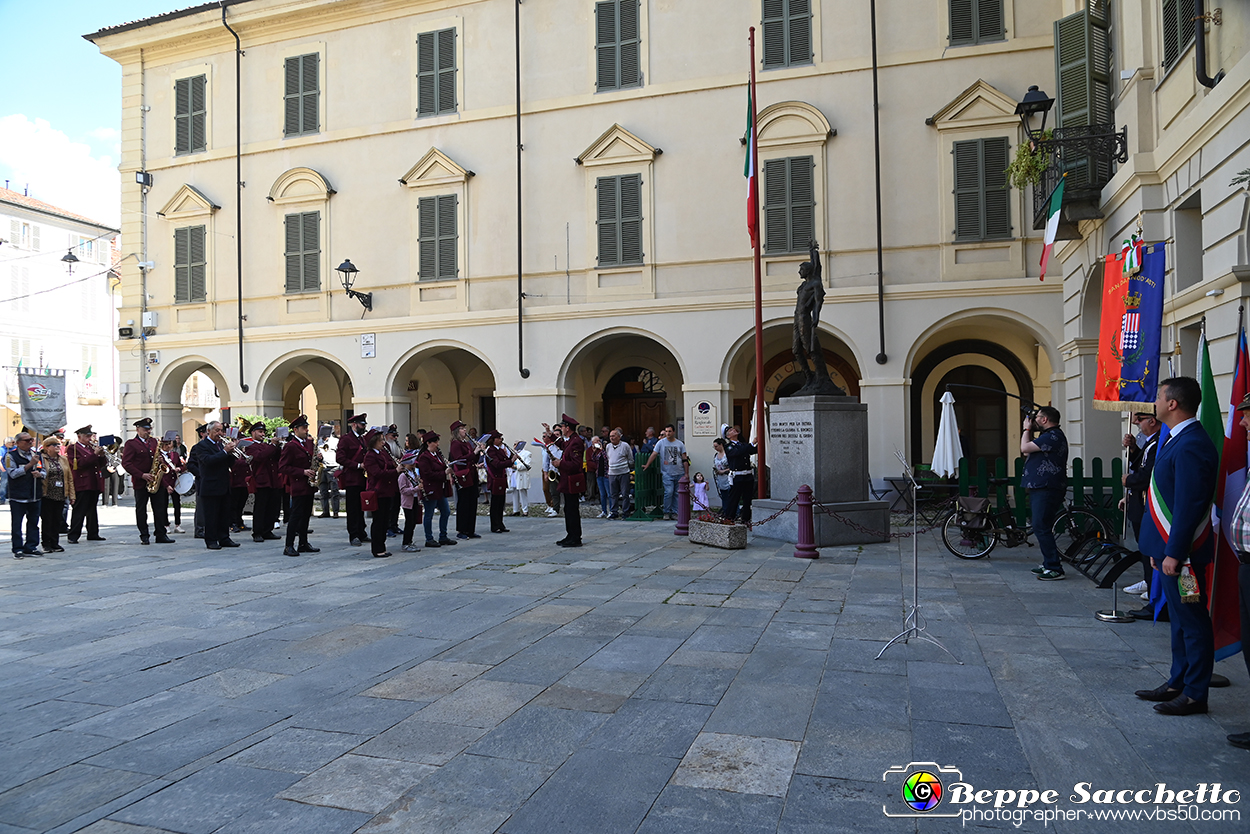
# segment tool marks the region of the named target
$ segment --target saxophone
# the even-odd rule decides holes
[[[318,489],[321,476],[326,467],[324,460],[320,452],[315,452],[313,457],[312,464],[313,475],[309,476],[309,484],[314,490]]]
[[[154,494],[158,492],[161,487],[164,476],[170,469],[169,464],[165,457],[164,452],[158,448],[153,455],[153,462],[150,473],[153,477],[153,481],[147,484],[147,489],[150,494]]]

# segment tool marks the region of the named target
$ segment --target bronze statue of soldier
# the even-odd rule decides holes
[[[797,300],[794,317],[793,342],[793,353],[796,364],[804,377],[804,384],[793,396],[830,395],[843,397],[847,393],[830,378],[818,337],[819,319],[825,295],[823,284],[821,260],[817,241],[813,240],[809,242],[810,260],[801,264],[799,270],[801,280],[797,292]]]

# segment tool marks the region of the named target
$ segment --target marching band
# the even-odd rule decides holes
[[[275,541],[284,504],[288,506],[284,556],[320,552],[308,541],[314,497],[327,483],[346,492],[346,532],[351,545],[369,544],[374,557],[388,557],[387,537],[402,533],[405,552],[419,551],[411,535],[423,522],[426,548],[456,545],[458,540],[475,539],[479,491],[484,484],[489,497],[490,532],[508,533],[504,518],[508,496],[514,501],[512,515],[524,515],[532,459],[522,440],[509,447],[498,430],[474,439],[463,421],[452,422],[449,455],[443,456],[438,432],[422,431],[407,436],[407,452],[399,447],[395,425],[368,428],[367,414],[350,414],[347,432],[335,439],[333,426],[321,426],[317,436],[310,436],[310,421],[303,414],[271,433],[264,421],[229,428],[216,421],[196,428],[201,438],[186,455],[180,455],[175,430],[158,441],[149,416],[133,423],[135,435],[118,450],[119,438],[109,437],[102,447],[90,425],[76,430],[77,442],[66,449],[76,495],[67,541],[77,545],[85,525],[87,541],[102,541],[96,509],[112,472],[129,473],[134,488],[136,524],[142,546],[153,542],[149,510],[157,544],[170,544],[169,502],[190,493],[196,494],[196,535],[211,550],[241,546],[229,534],[250,529],[253,542]],[[554,428],[542,423],[544,442],[534,441],[552,462],[548,477],[563,499],[566,535],[557,546],[582,547],[580,496],[586,490],[585,447],[575,419],[564,413]],[[456,497],[456,538],[449,538],[450,498]],[[254,496],[251,529],[242,523],[248,496]],[[371,529],[365,530],[365,512],[372,512]],[[398,522],[401,507],[406,518],[402,532]],[[436,513],[440,527],[436,536],[433,527]]]

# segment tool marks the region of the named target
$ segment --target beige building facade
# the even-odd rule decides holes
[[[1100,3],[1093,5],[1092,31],[1107,39],[1110,57],[1108,100],[1117,127],[1127,127],[1128,161],[1119,166],[1096,199],[1096,218],[1076,221],[1056,250],[1064,274],[1064,341],[1061,347],[1066,385],[1068,433],[1075,454],[1104,455],[1117,446],[1124,427],[1122,415],[1092,409],[1103,274],[1102,257],[1120,250],[1123,242],[1139,229],[1145,242],[1167,242],[1162,372],[1196,375],[1198,342],[1204,319],[1222,408],[1228,412],[1240,306],[1250,294],[1250,189],[1232,181],[1250,166],[1250,8],[1243,4],[1204,3],[1207,18],[1194,25],[1195,2]],[[1084,4],[1068,3],[1064,14],[1076,14]]]
[[[192,8],[87,35],[123,69],[123,240],[138,256],[123,262],[123,319],[148,324],[122,345],[125,422],[146,414],[173,428],[188,375],[205,372],[232,414],[296,415],[302,391],[313,386],[318,420],[365,410],[373,423],[444,430],[455,418],[521,440],[565,411],[594,426],[620,425],[632,432],[681,420],[696,470],[710,471],[712,426],[748,422],[758,375],[768,402],[798,389],[790,348],[797,273],[811,236],[820,243],[826,292],[820,334],[831,374],[869,406],[871,475],[897,473],[896,447],[922,462],[932,455],[937,398],[948,381],[982,385],[1045,403],[1067,399],[1063,281],[1037,281],[1041,242],[1029,193],[1003,187],[1002,169],[1024,134],[1013,108],[1028,86],[1054,79],[1053,25],[1068,5],[1057,0],[905,0],[880,6],[876,23],[879,96],[882,288],[878,289],[872,38],[869,4],[828,0],[532,0],[519,6],[512,0],[242,0]],[[756,26],[763,256],[764,369],[755,369],[752,253],[746,230],[744,161],[750,26]],[[967,449],[976,456],[1011,454],[1019,412],[1001,393],[957,393]],[[371,293],[371,311],[345,292],[335,268],[347,259],[358,268],[352,292]]]

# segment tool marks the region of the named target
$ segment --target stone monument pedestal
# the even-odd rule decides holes
[[[849,396],[786,397],[771,408],[767,464],[771,472],[771,499],[753,501],[753,516],[756,520],[773,514],[795,497],[801,484],[811,485],[814,500],[853,522],[875,532],[868,535],[813,507],[816,547],[887,541],[890,528],[889,501],[870,501],[868,465],[868,407]],[[797,507],[792,507],[776,519],[755,529],[758,535],[797,543],[798,539]]]

